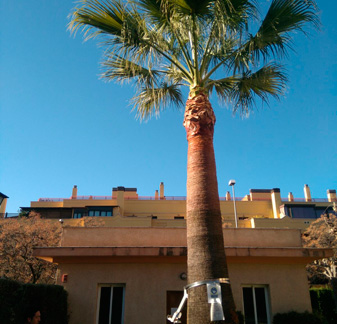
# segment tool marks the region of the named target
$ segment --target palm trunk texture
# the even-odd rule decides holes
[[[187,237],[188,259],[188,283],[210,279],[228,278],[228,271],[224,247],[221,216],[213,142],[213,137],[215,121],[215,116],[207,95],[200,93],[195,95],[191,95],[187,101],[185,112],[184,125],[187,133],[188,147],[187,178],[187,199],[186,203],[187,213]],[[210,323],[210,303],[208,305],[206,285],[189,289],[187,321],[190,324],[205,324]],[[231,288],[229,284],[222,284],[222,296],[225,320],[211,323],[226,323],[237,324],[238,320],[235,310],[235,306]]]

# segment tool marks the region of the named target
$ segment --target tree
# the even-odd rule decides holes
[[[33,256],[33,247],[58,246],[60,241],[61,231],[61,224],[57,221],[42,219],[37,213],[32,212],[28,217],[24,217],[11,219],[9,218],[0,220],[0,277],[12,279],[25,283],[55,283],[56,279],[56,265],[37,258]]]
[[[332,213],[328,214],[324,214],[310,225],[303,235],[303,239],[305,247],[322,248],[334,248],[334,257],[317,260],[307,266],[307,271],[309,275],[309,279],[312,281],[326,279],[329,281],[334,293],[336,309],[337,311],[337,217]]]
[[[214,91],[222,101],[232,104],[234,112],[238,111],[246,116],[258,98],[267,103],[269,96],[278,98],[283,92],[286,81],[284,67],[279,61],[287,52],[291,44],[291,32],[302,31],[306,23],[319,25],[314,0],[273,0],[267,13],[263,20],[258,19],[258,11],[254,0],[144,0],[132,1],[104,0],[82,0],[71,14],[70,31],[83,30],[87,39],[101,35],[107,47],[104,68],[103,78],[119,82],[132,81],[137,94],[131,99],[138,116],[142,119],[156,115],[170,105],[182,105],[182,87],[189,89],[183,124],[186,130],[188,145],[187,180],[187,236],[188,258],[188,283],[207,279],[228,278],[228,273],[224,248],[213,141],[215,117],[209,98]],[[194,324],[210,322],[205,285],[189,290],[188,307],[188,322]],[[224,310],[228,323],[238,323],[230,285],[223,285],[222,290]],[[260,26],[254,35],[248,27],[256,28],[259,22]]]

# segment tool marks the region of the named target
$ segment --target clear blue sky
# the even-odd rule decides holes
[[[165,182],[165,195],[186,195],[186,159],[187,145],[185,132],[182,126],[183,112],[176,110],[166,111],[158,118],[142,123],[136,120],[128,105],[133,90],[129,86],[103,82],[99,78],[102,50],[95,41],[84,42],[80,33],[75,38],[67,31],[68,15],[75,3],[70,0],[0,0],[0,156],[0,191],[10,197],[7,206],[7,212],[16,212],[20,206],[29,206],[30,201],[43,197],[70,197],[73,185],[78,185],[78,195],[109,195],[113,186],[137,187],[140,195],[153,195],[160,182]],[[326,198],[326,189],[337,189],[337,81],[337,30],[336,19],[337,5],[335,1],[318,0],[323,27],[320,32],[312,32],[309,40],[300,34],[295,37],[296,53],[292,53],[287,61],[290,82],[285,97],[279,102],[271,100],[270,107],[262,107],[246,120],[236,116],[213,100],[213,105],[217,118],[215,137],[215,147],[220,195],[224,196],[228,188],[228,179],[236,179],[236,196],[244,196],[251,189],[280,188],[284,198],[291,190],[295,197],[303,197],[303,185],[309,184],[313,197]]]

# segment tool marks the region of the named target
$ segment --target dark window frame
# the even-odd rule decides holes
[[[261,312],[261,306],[262,306],[262,311],[265,311],[266,320],[267,320],[266,324],[271,324],[271,315],[270,300],[269,285],[255,284],[242,285],[242,295],[243,309],[243,313],[245,320],[245,324],[257,324],[261,323],[259,320],[259,312]],[[258,302],[256,298],[257,294],[256,289],[260,289],[262,288],[264,292],[264,305],[258,305],[259,301]],[[246,313],[250,312],[248,311],[253,312],[254,319],[250,318],[250,321],[247,321],[247,316],[252,315]],[[247,305],[247,299],[252,297],[252,305]],[[249,295],[248,289],[251,289],[251,295]],[[246,293],[244,292],[246,288]],[[266,322],[261,322],[264,323]]]
[[[124,324],[125,296],[125,284],[99,284],[98,287],[97,313],[96,324]],[[103,295],[104,301],[102,298]]]

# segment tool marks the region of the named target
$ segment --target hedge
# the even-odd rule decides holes
[[[333,292],[331,289],[323,288],[310,288],[310,294],[313,312],[321,315],[324,319],[324,324],[333,324],[337,323],[337,314],[334,299]]]
[[[324,323],[321,319],[317,314],[310,313],[308,312],[300,313],[293,311],[286,313],[279,313],[275,314],[273,320],[273,324],[322,324]]]
[[[23,284],[7,279],[0,279],[0,314],[1,324],[21,324],[25,322],[25,314],[28,308],[35,307],[41,311],[41,324],[68,324],[68,316],[67,293],[62,286],[55,285],[33,284]]]

